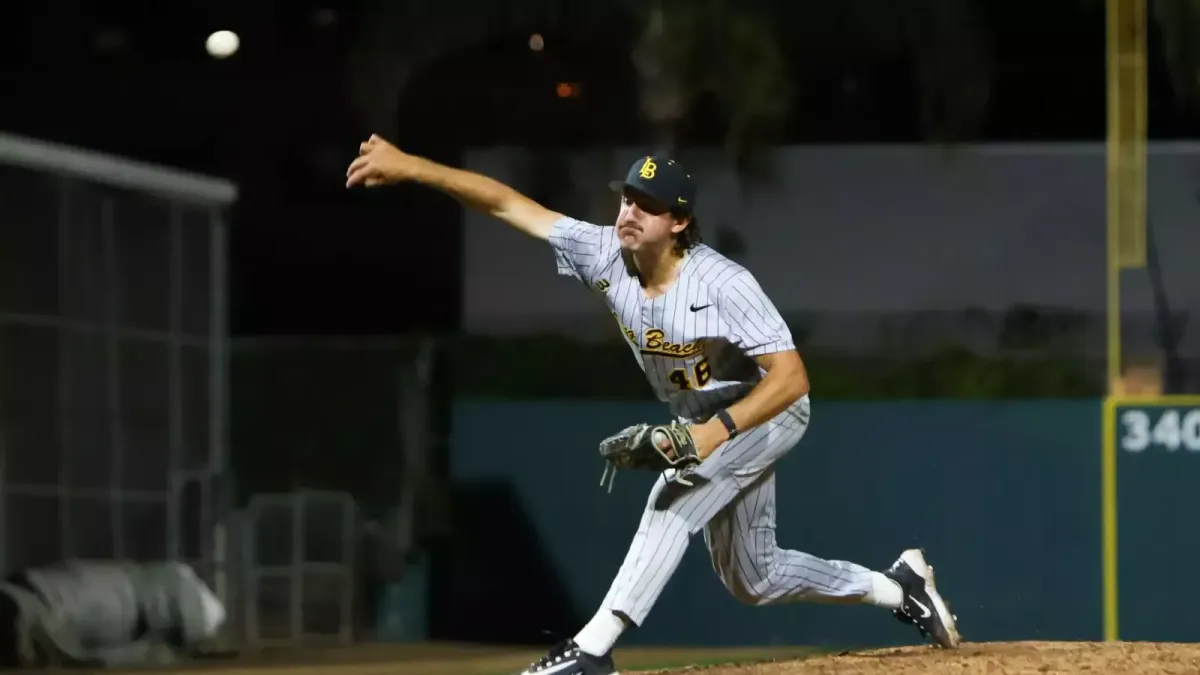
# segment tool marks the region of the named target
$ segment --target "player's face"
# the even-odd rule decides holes
[[[634,251],[650,247],[656,247],[672,240],[674,235],[686,228],[688,220],[676,218],[666,206],[637,191],[628,188],[623,192],[621,205],[616,224],[620,241],[623,248]]]

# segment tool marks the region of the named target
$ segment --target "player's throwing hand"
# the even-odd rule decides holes
[[[378,135],[372,135],[368,140],[360,144],[359,155],[350,165],[347,170],[347,188],[357,185],[372,187],[400,182],[412,179],[415,174],[418,158],[404,152]]]

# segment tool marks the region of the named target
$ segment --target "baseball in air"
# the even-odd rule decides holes
[[[215,58],[225,58],[230,56],[238,51],[240,44],[239,36],[234,32],[226,30],[221,30],[215,32],[208,36],[205,44],[208,54]]]

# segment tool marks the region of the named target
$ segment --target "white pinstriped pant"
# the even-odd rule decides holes
[[[801,552],[782,549],[776,544],[774,463],[798,443],[807,427],[811,407],[807,395],[775,418],[729,441],[706,459],[689,478],[695,487],[688,488],[661,476],[652,489],[638,529],[626,557],[601,606],[641,625],[681,561],[692,536],[703,527],[714,568],[727,588],[740,601],[755,605],[795,602],[857,603],[871,590],[870,570],[852,562],[824,560]]]

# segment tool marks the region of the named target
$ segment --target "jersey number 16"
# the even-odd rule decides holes
[[[699,389],[706,385],[711,379],[711,374],[709,364],[706,358],[702,357],[691,369],[691,376],[686,368],[678,368],[671,371],[668,376],[668,380],[683,390]]]

